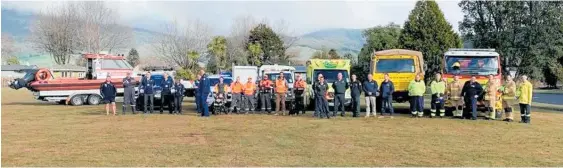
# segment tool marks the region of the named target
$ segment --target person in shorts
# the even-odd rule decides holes
[[[111,81],[111,77],[108,76],[105,82],[101,84],[100,89],[100,93],[103,99],[103,102],[106,103],[105,107],[106,111],[106,115],[109,115],[109,111],[110,103],[112,106],[112,111],[114,116],[116,115],[116,111],[115,98],[117,93],[114,85]]]

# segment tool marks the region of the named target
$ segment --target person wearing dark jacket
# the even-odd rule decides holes
[[[172,107],[174,100],[174,95],[171,94],[171,88],[173,87],[174,83],[174,81],[172,77],[171,77],[166,73],[164,73],[164,77],[161,83],[162,90],[161,95],[160,114],[162,114],[164,109],[164,106],[167,105],[169,110],[169,114],[173,114],[173,107]]]
[[[196,110],[198,114],[201,114],[201,109],[199,105],[200,103],[199,89],[197,88],[199,85],[199,81],[201,78],[202,77],[198,74],[194,82],[195,88],[195,96],[196,106]]]
[[[149,106],[148,102],[150,98],[150,113],[153,113],[154,109],[154,92],[153,94],[154,89],[154,85],[155,83],[153,79],[151,79],[151,73],[149,72],[147,72],[145,76],[142,78],[141,82],[141,86],[140,90],[144,95],[143,113],[148,114],[148,110],[147,109]]]
[[[337,79],[332,85],[332,87],[334,90],[335,95],[334,100],[334,110],[332,116],[335,117],[339,108],[341,111],[341,116],[344,117],[345,115],[345,93],[346,91],[349,87],[349,85],[347,81],[343,79],[343,77],[342,73],[338,73],[337,78]]]
[[[132,112],[134,115],[136,112],[135,107],[136,103],[135,98],[135,84],[136,82],[134,78],[132,77],[130,72],[128,72],[127,75],[127,77],[123,79],[124,95],[124,100],[122,109],[122,113],[125,114],[127,105],[130,105]]]
[[[183,79],[179,79],[179,78],[175,80],[176,82],[173,86],[171,90],[171,93],[174,97],[174,113],[178,114],[182,114],[182,110],[183,94],[185,92],[185,88],[183,84],[181,83]]]
[[[365,96],[366,106],[366,116],[364,117],[368,118],[370,115],[370,111],[372,115],[373,114],[374,118],[376,115],[376,98],[379,94],[378,89],[378,85],[376,81],[374,79],[373,81],[373,76],[370,74],[368,74],[368,81],[365,81],[363,85],[364,92]]]
[[[204,117],[209,117],[208,105],[206,99],[209,94],[210,90],[210,83],[208,78],[206,74],[205,76],[205,72],[202,68],[199,73],[201,76],[199,83],[198,90],[199,92],[200,104],[198,105],[201,109],[201,116]]]
[[[360,111],[360,98],[362,89],[362,85],[360,81],[357,80],[357,76],[354,74],[353,73],[351,80],[350,86],[352,99],[352,103],[353,117],[359,117]]]
[[[464,85],[462,89],[461,96],[464,97],[466,108],[464,108],[468,110],[471,109],[471,119],[476,121],[477,117],[477,100],[480,94],[482,93],[483,89],[481,85],[476,81],[476,77],[472,76],[470,81],[467,81]],[[465,114],[466,118],[470,118],[467,116],[469,116],[468,111],[465,111]]]
[[[382,82],[379,90],[381,94],[382,107],[381,108],[381,114],[380,118],[383,118],[384,113],[389,113],[390,118],[393,118],[394,112],[393,106],[392,104],[393,98],[392,96],[395,90],[393,82],[389,79],[389,76],[386,72],[384,75],[384,81]]]
[[[328,85],[324,78],[322,74],[318,74],[318,81],[314,84],[313,89],[314,87],[315,103],[315,112],[314,117],[317,116],[322,119],[325,115],[330,120],[330,116],[328,106],[328,101],[326,97],[326,94],[328,90]]]
[[[114,117],[116,114],[115,98],[117,93],[116,89],[114,85],[111,81],[111,77],[108,76],[105,82],[101,84],[100,89],[100,93],[103,99],[104,103],[106,103],[105,107],[106,111],[106,115],[110,115],[109,114],[110,103],[112,106],[112,110]]]

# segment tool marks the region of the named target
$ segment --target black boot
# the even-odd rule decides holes
[[[526,123],[529,124],[531,123],[530,117],[526,117]]]
[[[122,106],[122,114],[125,115],[126,110],[126,106]]]
[[[136,110],[135,106],[131,106],[132,112],[134,114],[136,114]]]
[[[518,123],[526,123],[526,117],[525,116],[521,116],[521,121]]]

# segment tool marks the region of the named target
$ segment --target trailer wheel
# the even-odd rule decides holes
[[[96,105],[100,104],[101,100],[101,97],[99,95],[91,94],[93,95],[89,95],[87,100],[88,104],[92,105]]]
[[[83,100],[82,95],[76,95],[74,96],[70,99],[70,103],[73,105],[78,106],[83,105],[84,101]]]

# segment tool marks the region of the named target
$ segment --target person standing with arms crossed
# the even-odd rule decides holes
[[[150,113],[153,113],[154,109],[154,96],[153,92],[154,86],[155,83],[153,79],[151,79],[151,73],[149,72],[148,71],[141,81],[141,89],[144,94],[144,107],[143,111],[145,114],[149,114],[148,113],[147,109],[149,106],[148,102],[150,98]]]
[[[173,114],[173,108],[172,106],[174,101],[174,97],[171,93],[171,88],[173,87],[174,83],[173,79],[166,73],[164,73],[164,77],[161,84],[162,90],[161,95],[162,93],[160,108],[160,114],[163,114],[164,106],[167,105],[169,109],[169,114]]]
[[[234,112],[236,107],[237,113],[242,112],[243,106],[242,98],[242,94],[244,86],[243,85],[240,81],[240,76],[237,76],[235,82],[234,81],[231,85],[232,95],[233,93],[232,98],[231,111]]]
[[[384,117],[384,113],[389,113],[390,118],[393,118],[394,112],[393,105],[392,105],[394,89],[395,89],[394,86],[393,82],[389,79],[389,76],[386,72],[384,75],[384,81],[381,83],[380,90],[382,102],[381,115],[379,118],[383,118]]]
[[[512,76],[509,75],[505,76],[506,79],[502,88],[500,89],[503,94],[502,95],[502,100],[503,108],[505,112],[505,119],[502,121],[512,122],[513,120],[513,113],[512,115],[514,103],[515,105],[516,103],[516,83],[513,81]]]
[[[275,83],[276,97],[276,111],[275,115],[278,115],[278,113],[281,109],[282,115],[285,115],[285,107],[286,93],[288,88],[283,72],[280,72],[280,74],[278,78]]]
[[[351,80],[350,86],[352,99],[352,110],[353,116],[351,117],[359,117],[360,113],[360,98],[362,89],[362,85],[360,81],[357,80],[357,76],[354,74],[353,73]]]
[[[272,87],[273,83],[272,82],[268,77],[267,75],[264,75],[261,81],[259,86],[260,88],[260,93],[261,107],[261,111],[271,113],[271,100],[272,96],[271,95],[272,91]]]
[[[444,99],[444,95],[446,87],[446,83],[443,79],[440,73],[436,73],[435,76],[435,80],[432,81],[430,85],[431,87],[431,92],[432,96],[431,101],[431,118],[435,117],[437,112],[439,112],[439,117],[442,118],[445,116]]]
[[[330,116],[328,106],[328,102],[327,97],[326,99],[328,89],[328,85],[324,78],[322,74],[318,74],[318,82],[314,84],[313,89],[314,87],[315,103],[315,112],[314,117],[316,116],[315,115],[322,119],[325,115],[330,120]]]
[[[519,88],[519,96],[518,94],[519,103],[521,114],[521,119],[520,123],[525,123],[530,124],[531,116],[531,108],[533,89],[533,85],[528,81],[528,77],[524,74],[521,78],[521,85]]]
[[[208,105],[206,100],[208,95],[209,95],[210,89],[210,83],[208,78],[203,69],[202,68],[199,72],[200,76],[201,74],[201,80],[200,78],[198,89],[199,87],[200,97],[200,103],[201,101],[200,107],[202,108],[202,112],[201,116],[204,117],[209,117]]]
[[[333,83],[332,87],[334,90],[335,95],[334,100],[334,110],[332,116],[335,117],[339,108],[341,111],[341,117],[344,117],[345,115],[345,93],[346,91],[349,87],[349,85],[347,81],[343,79],[343,77],[342,73],[338,73],[337,78],[337,80]]]
[[[175,85],[174,83],[172,90],[171,88],[171,92],[174,97],[174,113],[177,114],[182,114],[182,104],[184,95],[182,94],[185,92],[185,88],[183,84],[182,83],[181,84],[182,80],[181,78],[177,78],[175,81]]]
[[[132,112],[132,114],[136,114],[135,105],[136,105],[135,96],[135,84],[136,82],[134,78],[132,77],[130,72],[128,72],[127,75],[127,77],[123,79],[124,95],[124,101],[122,107],[122,114],[125,115],[126,111],[126,106],[129,105],[130,105]]]
[[[476,81],[476,77],[472,76],[470,81],[467,81],[464,85],[461,94],[464,98],[466,107],[464,108],[467,109],[467,110],[471,109],[471,119],[476,121],[477,117],[477,100],[479,96],[482,92],[483,90],[481,85]],[[468,110],[467,112],[465,116],[468,116],[465,118],[469,118]]]
[[[459,76],[456,74],[454,75],[454,79],[450,84],[449,82],[448,86],[446,90],[446,94],[449,100],[454,108],[453,114],[454,118],[464,119],[463,118],[463,101],[461,97],[461,93],[463,86],[459,80]]]
[[[244,90],[245,104],[244,108],[245,110],[245,114],[247,114],[250,112],[254,112],[254,103],[255,99],[254,95],[256,88],[254,81],[253,82],[252,77],[249,77],[246,84],[244,86]]]
[[[424,109],[424,94],[426,90],[426,86],[424,82],[421,78],[422,75],[419,73],[415,76],[415,80],[411,81],[409,85],[408,86],[409,95],[411,98],[411,108],[412,118],[416,117],[420,118],[423,117]]]
[[[105,82],[101,84],[100,89],[100,93],[102,97],[105,104],[106,114],[107,115],[109,115],[109,111],[110,105],[111,103],[112,109],[113,114],[115,117],[116,113],[115,98],[117,93],[116,89],[114,85],[111,81],[111,77],[108,76]]]
[[[367,118],[370,116],[370,112],[375,118],[376,116],[376,97],[379,96],[378,88],[378,84],[377,83],[373,78],[372,74],[368,74],[368,80],[364,82],[363,87],[364,85],[364,90],[366,105],[366,113],[365,117]]]

